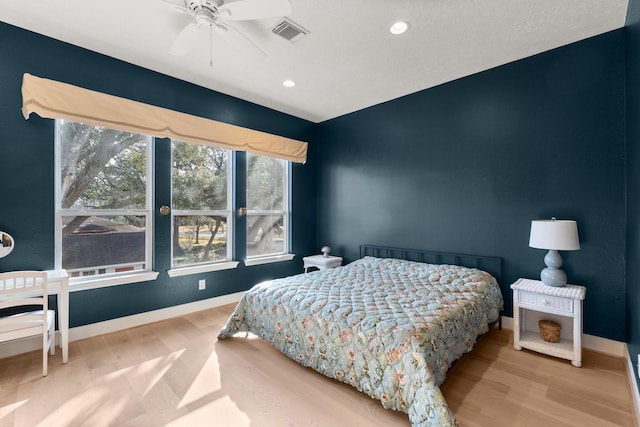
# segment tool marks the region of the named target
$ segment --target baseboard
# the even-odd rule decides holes
[[[69,329],[69,342],[75,341],[138,326],[179,316],[224,305],[238,302],[244,294],[244,292],[236,293],[166,308],[124,317],[77,327]],[[37,337],[13,341],[0,345],[0,359],[36,350],[43,348],[41,338]],[[56,342],[59,346],[59,336],[56,336]],[[69,358],[72,359],[72,353]]]
[[[245,293],[243,292],[236,293],[166,308],[124,317],[73,328],[69,330],[69,342],[113,332],[150,323],[184,315],[191,313],[232,303],[237,303]]]
[[[630,386],[634,404],[635,418],[638,423],[640,423],[640,394],[639,390],[636,375],[633,366],[633,361],[629,353],[627,348],[625,352],[627,361],[627,370],[629,381],[629,386]]]

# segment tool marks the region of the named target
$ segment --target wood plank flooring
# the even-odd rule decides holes
[[[257,338],[236,338],[218,342],[215,337],[234,308],[230,305],[71,343],[68,364],[62,366],[60,351],[50,358],[49,376],[42,378],[40,352],[0,360],[0,426],[30,427],[35,426],[105,426],[328,427],[406,427],[410,425],[406,414],[383,409],[380,403],[344,384],[331,380],[297,364]],[[519,352],[512,349],[512,332],[495,330],[480,340],[473,351],[454,366],[441,390],[462,427],[575,426],[636,426],[630,388],[623,359],[588,351],[583,353],[583,368],[576,368],[566,361],[523,350]]]

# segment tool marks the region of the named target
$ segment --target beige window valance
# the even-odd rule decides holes
[[[60,118],[92,125],[101,126],[158,137],[168,137],[184,141],[209,145],[231,150],[246,151],[301,163],[306,162],[307,143],[271,134],[166,109],[78,87],[72,85],[38,77],[25,73],[23,77],[22,91],[23,101],[22,111],[26,120],[32,112],[44,118]]]

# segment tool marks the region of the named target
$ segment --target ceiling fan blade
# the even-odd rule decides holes
[[[282,16],[290,15],[292,11],[291,5],[289,0],[244,0],[229,3],[225,3],[218,8],[221,18],[228,21],[249,20],[261,19]]]
[[[182,4],[179,4],[173,1],[169,0],[161,0],[163,5],[164,9],[174,12],[180,13],[183,14],[191,15],[191,13],[186,7],[184,1],[180,2]]]
[[[217,23],[216,27],[222,31],[223,38],[235,48],[246,56],[259,60],[267,57],[267,53],[248,37],[240,31],[230,25]]]
[[[198,33],[200,26],[195,23],[190,23],[180,32],[175,40],[172,45],[169,52],[171,55],[180,56],[186,54],[190,49],[196,41]]]

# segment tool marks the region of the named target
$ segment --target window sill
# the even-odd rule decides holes
[[[98,277],[94,276],[79,278],[72,278],[69,282],[69,288],[70,292],[80,291],[100,288],[120,285],[155,280],[159,273],[151,271],[146,272],[120,275],[109,277]]]
[[[295,254],[291,254],[287,253],[289,254],[284,254],[272,255],[261,257],[249,258],[244,260],[244,263],[246,266],[250,266],[270,263],[286,261],[292,260],[295,256]]]
[[[229,269],[233,269],[237,267],[239,263],[238,261],[228,261],[224,262],[184,267],[179,267],[167,270],[169,277],[176,277],[200,273],[215,271],[225,270]]]

